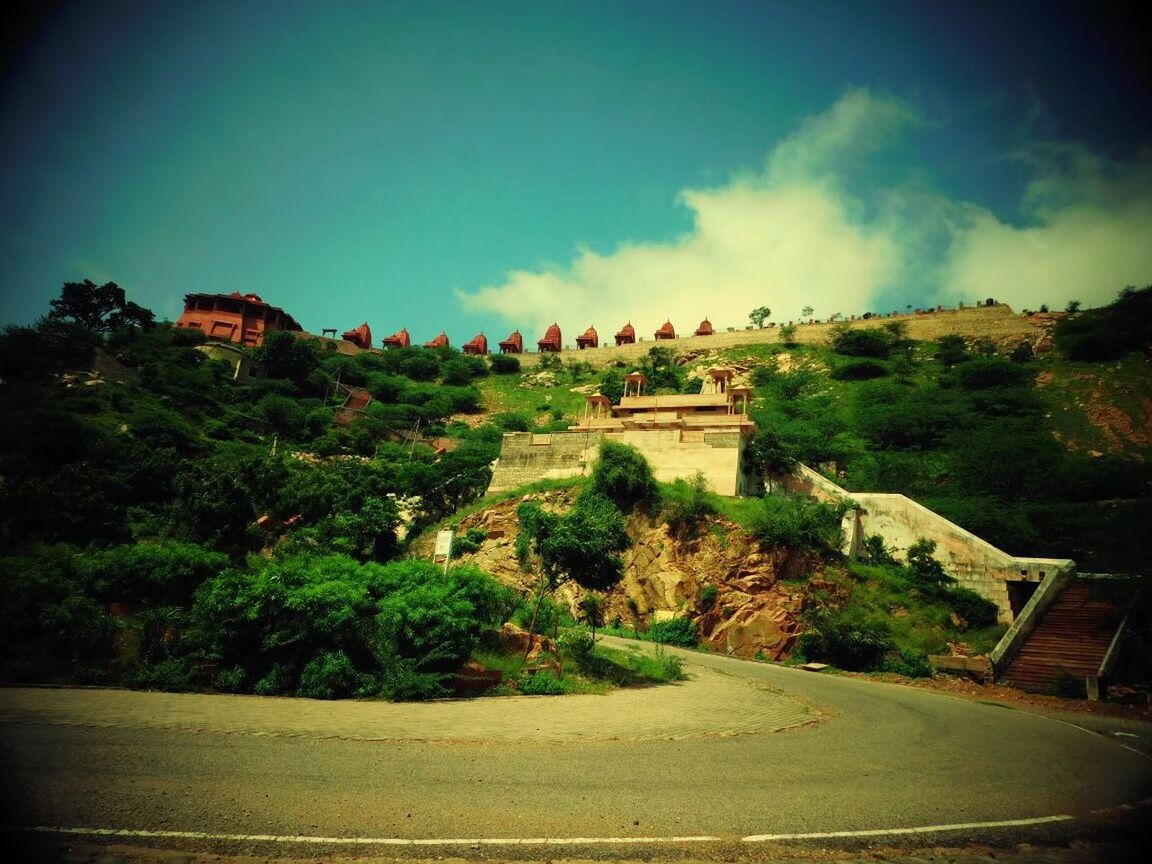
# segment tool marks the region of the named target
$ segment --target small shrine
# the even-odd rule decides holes
[[[370,328],[366,321],[359,326],[343,333],[342,339],[351,343],[362,349],[367,350],[372,347],[372,337]]]
[[[424,343],[423,347],[428,348],[446,348],[450,346],[449,340],[445,332],[441,330],[441,333],[429,342]]]
[[[620,346],[626,344],[634,344],[636,341],[636,335],[634,327],[628,321],[615,336],[616,346]]]
[[[406,328],[402,328],[394,334],[381,340],[384,348],[405,348],[410,347],[411,343],[410,337]]]
[[[670,320],[666,320],[665,324],[663,325],[655,332],[654,337],[657,341],[664,340],[674,340],[676,337],[674,326],[670,322]]]
[[[517,329],[506,338],[498,343],[501,354],[518,354],[523,353],[523,340],[522,335]]]
[[[576,337],[577,346],[579,350],[583,350],[587,348],[598,348],[598,334],[594,327],[590,326],[582,335]]]
[[[538,341],[538,349],[540,353],[549,352],[559,352],[562,348],[562,338],[560,329],[557,323],[554,323],[546,329],[545,336]]]
[[[708,319],[704,319],[700,324],[700,325],[694,332],[694,336],[709,336],[714,335],[714,331],[713,326]]]
[[[461,347],[464,354],[477,355],[488,355],[488,345],[486,337],[482,331]]]

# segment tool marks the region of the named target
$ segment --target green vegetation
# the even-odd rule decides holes
[[[930,674],[926,655],[947,653],[948,642],[965,642],[975,652],[986,652],[993,647],[1006,628],[996,623],[997,610],[994,604],[974,592],[956,585],[932,555],[936,545],[923,539],[910,548],[908,565],[850,563],[845,577],[831,571],[825,574],[830,586],[810,592],[810,604],[803,616],[804,630],[797,645],[800,658],[830,663],[845,669],[861,671],[890,671],[914,677]]]
[[[1152,518],[1152,441],[1141,432],[1150,390],[1146,359],[1131,348],[1149,341],[1140,326],[1148,318],[1142,312],[1152,289],[1126,292],[1111,308],[1078,312],[1057,325],[1057,345],[1067,344],[1063,329],[1113,344],[1109,365],[1070,361],[1052,352],[1034,357],[1028,342],[1000,346],[989,340],[943,335],[937,344],[910,343],[900,328],[838,325],[828,345],[747,346],[724,353],[756,363],[751,376],[756,395],[752,413],[760,431],[746,452],[750,469],[783,472],[796,460],[818,469],[849,490],[904,493],[1012,554],[1074,558],[1085,570],[1139,571],[1143,566],[1138,526]]]

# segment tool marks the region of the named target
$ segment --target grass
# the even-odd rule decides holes
[[[560,412],[560,418],[574,423],[583,413],[585,405],[585,394],[571,391],[572,387],[587,385],[599,380],[599,376],[582,371],[562,370],[556,373],[556,384],[552,386],[540,386],[530,383],[539,372],[534,368],[525,372],[509,375],[491,375],[476,384],[482,393],[485,413],[517,412],[525,414],[534,421],[534,426],[543,426],[554,421],[556,412]]]
[[[551,653],[545,653],[527,663],[519,653],[511,654],[494,651],[478,652],[473,658],[486,668],[503,672],[503,683],[483,693],[490,696],[519,695],[530,677],[535,674],[551,675],[559,686],[557,690],[566,695],[579,694],[601,694],[620,687],[650,686],[684,680],[687,676],[678,657],[664,653],[661,647],[654,656],[637,650],[623,650],[597,645],[589,655],[558,657]],[[564,671],[558,678],[553,670],[557,665]]]

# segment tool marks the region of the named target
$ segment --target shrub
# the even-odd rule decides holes
[[[717,597],[718,591],[717,586],[713,584],[708,584],[703,586],[699,594],[699,603],[701,607],[706,610],[711,608],[714,604]]]
[[[890,627],[885,620],[868,617],[863,611],[856,609],[833,611],[823,608],[819,608],[805,616],[805,630],[798,639],[798,650],[806,659],[830,663],[845,669],[857,671],[870,671],[879,667],[886,653],[894,648],[894,642]]]
[[[931,677],[933,671],[926,654],[905,649],[894,655],[890,654],[886,656],[881,666],[881,671],[891,672],[913,678]]]
[[[237,665],[227,669],[219,671],[213,679],[213,688],[221,692],[228,693],[241,693],[246,692],[248,684],[248,677],[244,667]]]
[[[564,684],[550,672],[546,670],[538,670],[521,679],[519,683],[519,690],[526,695],[562,695],[565,691]]]
[[[658,488],[647,460],[634,447],[605,440],[600,443],[599,457],[592,472],[592,488],[599,494],[613,502],[624,511],[638,504],[658,501]]]
[[[941,564],[933,557],[937,544],[925,538],[920,538],[909,547],[906,554],[907,569],[911,583],[923,593],[930,596],[938,595],[956,581],[945,572]]]
[[[291,692],[295,689],[295,682],[296,676],[289,665],[276,663],[269,670],[254,686],[254,692],[258,695],[269,696],[285,694]]]
[[[521,364],[519,358],[513,355],[501,354],[490,355],[489,362],[493,373],[502,375],[519,373],[521,370]]]
[[[763,544],[771,546],[802,547],[825,551],[839,548],[842,541],[841,521],[842,515],[841,508],[835,507],[798,496],[769,496],[764,498],[758,511],[754,511],[749,526],[749,532]]]
[[[501,412],[491,416],[490,421],[502,430],[508,432],[526,432],[530,430],[532,424],[530,416],[522,412]]]
[[[653,641],[676,646],[687,647],[694,647],[699,641],[695,623],[687,617],[679,616],[655,622],[650,625],[646,636]]]
[[[462,554],[469,554],[477,552],[483,543],[487,538],[487,534],[483,529],[474,528],[469,530],[463,535],[457,535],[452,539],[451,555],[455,557]]]
[[[331,699],[342,698],[353,695],[362,685],[362,676],[357,672],[347,654],[342,650],[322,652],[306,665],[301,675],[297,695],[307,698],[320,699]]]
[[[794,347],[796,343],[795,337],[797,330],[796,324],[786,324],[781,327],[779,331],[780,341],[788,347]]]
[[[156,663],[147,663],[137,666],[128,676],[128,686],[134,689],[159,690],[174,692],[187,692],[197,689],[197,684],[192,673],[183,661],[173,658],[168,658]]]
[[[898,563],[884,543],[884,539],[880,534],[867,535],[863,545],[868,559],[871,564],[878,566],[892,566]]]
[[[680,478],[662,488],[662,514],[672,534],[684,538],[693,537],[698,534],[710,515],[715,514],[716,509],[709,496],[706,479],[701,472],[697,472],[690,482]]]
[[[995,625],[998,619],[998,608],[996,604],[971,589],[960,586],[954,586],[948,593],[946,599],[950,607],[962,618],[967,622],[968,628],[974,629]]]
[[[889,369],[881,363],[870,360],[863,360],[846,364],[832,371],[831,375],[833,379],[846,381],[867,380],[885,377],[889,374]]]
[[[591,654],[595,646],[594,637],[589,633],[582,630],[568,630],[559,637],[558,643],[561,650],[566,654],[578,659],[586,657]]]
[[[853,328],[846,324],[839,324],[832,328],[830,339],[832,350],[846,356],[865,357],[883,359],[888,357],[895,346],[896,340],[892,333],[882,329],[870,328]]]

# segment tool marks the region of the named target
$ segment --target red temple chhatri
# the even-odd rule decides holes
[[[441,330],[441,333],[429,342],[424,343],[423,347],[428,348],[432,348],[449,347],[449,340],[445,332]]]
[[[369,325],[365,322],[359,326],[343,333],[342,339],[352,343],[358,347],[366,350],[372,348],[372,337]]]
[[[488,345],[486,337],[482,331],[462,346],[463,353],[474,355],[488,355]]]
[[[302,332],[302,328],[293,317],[279,308],[266,303],[257,295],[234,292],[230,294],[189,294],[185,296],[185,309],[175,324],[179,328],[198,329],[210,338],[252,346],[262,345],[266,334],[277,331],[289,331]]]
[[[597,348],[599,343],[597,331],[591,326],[581,335],[576,337],[577,346],[579,350],[583,350],[587,348]]]
[[[616,345],[619,346],[625,344],[633,344],[637,341],[634,326],[629,322],[622,327],[620,331],[615,334]]]
[[[557,323],[554,322],[547,330],[543,338],[537,341],[539,352],[559,352],[562,348],[562,338],[560,329]]]
[[[704,319],[694,333],[695,336],[707,336],[714,335],[714,330],[712,324],[708,319]]]
[[[521,333],[517,330],[510,334],[508,338],[498,343],[501,354],[518,354],[523,353],[523,338]]]
[[[410,337],[406,328],[402,328],[394,334],[383,339],[382,342],[384,348],[403,348],[410,347],[411,343]]]
[[[654,336],[656,340],[672,340],[676,338],[675,330],[669,319],[665,321],[667,322],[659,328],[655,333]]]

